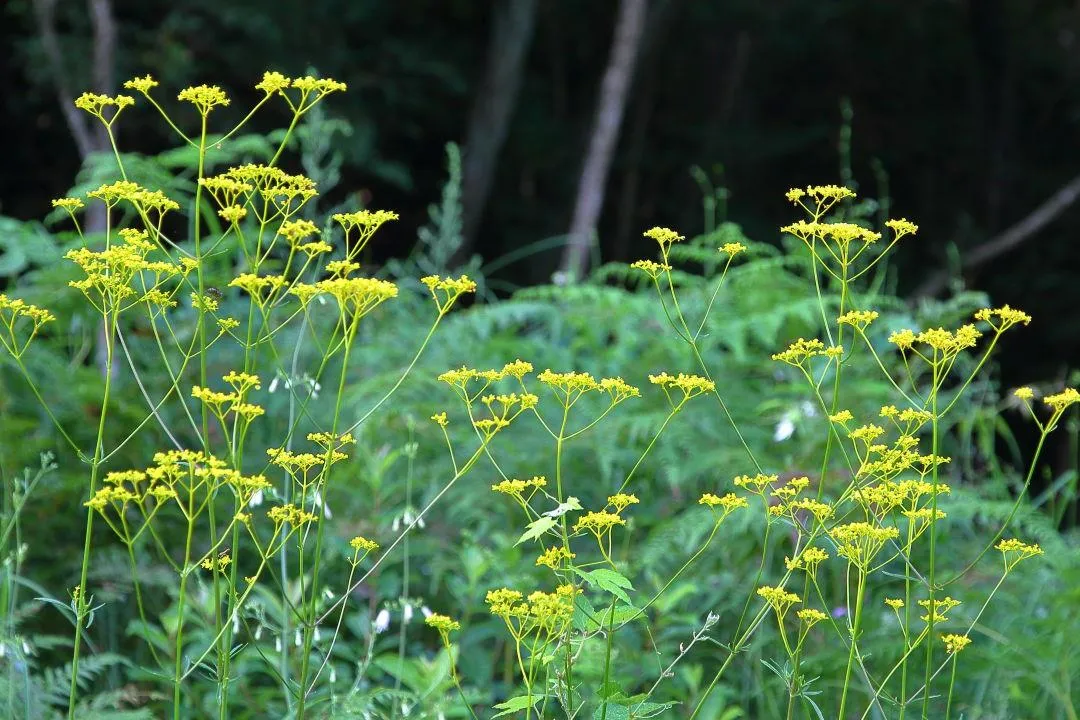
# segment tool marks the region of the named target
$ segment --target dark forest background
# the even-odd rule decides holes
[[[504,288],[548,281],[565,259],[564,246],[583,192],[602,190],[592,259],[630,261],[651,251],[640,231],[657,224],[700,232],[702,182],[721,188],[728,216],[757,240],[771,240],[789,214],[782,192],[791,186],[828,182],[854,184],[863,196],[881,199],[888,213],[916,220],[923,231],[897,253],[901,295],[946,294],[958,281],[1030,311],[1036,319],[1023,344],[1002,356],[1006,382],[1061,378],[1080,348],[1080,321],[1068,309],[1080,302],[1077,280],[1080,168],[1075,149],[1080,110],[1080,3],[1060,1],[926,0],[895,2],[776,0],[592,0],[443,0],[267,2],[255,0],[173,2],[6,0],[0,18],[0,86],[5,94],[0,130],[7,143],[0,183],[0,214],[26,220],[45,216],[51,198],[64,195],[80,165],[80,153],[58,98],[151,72],[167,89],[211,81],[241,99],[267,68],[293,75],[311,71],[346,81],[351,91],[327,106],[353,129],[333,142],[344,158],[342,189],[401,213],[398,250],[405,253],[444,177],[445,142],[458,141],[465,148],[465,224],[469,251],[490,260],[538,243],[541,248],[495,273]],[[608,169],[584,191],[579,183],[613,53],[620,17],[636,10],[642,18],[630,63],[624,61],[625,103]],[[168,145],[160,123],[149,113],[132,113],[122,126],[126,148],[155,153]],[[95,13],[110,14],[105,58]]]

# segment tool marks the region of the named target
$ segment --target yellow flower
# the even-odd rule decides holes
[[[928,600],[919,600],[918,604],[927,610],[927,615],[920,617],[923,622],[929,623],[932,615],[934,624],[939,624],[947,621],[946,613],[961,604],[961,602],[950,597],[950,595],[943,598],[937,598],[932,601]]]
[[[160,84],[149,75],[142,77],[138,77],[125,81],[123,86],[126,89],[134,90],[145,95],[152,89]]]
[[[605,511],[598,512],[589,512],[579,518],[573,528],[575,532],[586,530],[592,533],[599,539],[617,525],[625,525],[625,520],[617,514],[610,513]]]
[[[884,601],[887,606],[891,608],[895,611],[898,611],[904,607],[905,603],[903,599],[895,598],[886,598]]]
[[[630,494],[619,493],[608,497],[607,502],[615,508],[616,513],[621,513],[628,505],[640,503],[636,495]]]
[[[263,73],[263,78],[255,87],[268,95],[279,93],[290,86],[290,80],[281,73],[268,71]]]
[[[829,557],[828,553],[823,549],[816,547],[808,547],[793,560],[785,557],[785,564],[789,570],[803,570],[809,575],[813,575],[816,571],[818,565]]]
[[[903,218],[898,219],[891,219],[886,221],[885,225],[894,231],[896,239],[900,239],[906,235],[917,233],[918,229],[917,225]]]
[[[1072,405],[1080,402],[1080,393],[1074,388],[1065,388],[1062,392],[1044,397],[1043,402],[1059,414]]]
[[[838,317],[837,322],[840,324],[846,324],[850,325],[858,330],[864,330],[871,322],[879,317],[879,313],[875,311],[850,311]]]
[[[537,559],[535,564],[538,566],[545,566],[555,570],[560,569],[563,561],[568,561],[577,556],[562,546],[553,546],[540,555]]]
[[[986,322],[999,333],[1018,323],[1026,325],[1032,320],[1031,316],[1019,310],[1012,308],[1008,305],[1005,305],[1000,308],[985,308],[980,310],[975,313],[975,319]]]
[[[674,404],[670,391],[679,390],[683,395],[683,401],[707,392],[714,392],[715,384],[711,381],[699,376],[681,373],[674,377],[663,371],[657,375],[648,375],[650,382],[663,388],[670,401]]]
[[[658,279],[663,274],[671,270],[671,266],[665,263],[659,263],[649,260],[639,260],[631,263],[632,268],[641,270],[648,274],[654,281]]]
[[[178,100],[192,103],[201,115],[206,116],[215,107],[229,105],[230,101],[221,88],[216,86],[199,85],[183,89],[178,95]]]
[[[953,634],[942,634],[941,639],[946,646],[947,654],[954,655],[960,652],[972,642],[969,637],[965,635]]]
[[[75,211],[83,208],[84,204],[81,199],[70,197],[64,197],[66,198],[55,199],[50,202],[54,208],[61,208],[70,213],[74,213]]]
[[[436,413],[437,414],[432,415],[430,419],[438,424],[439,426],[444,428],[448,426],[448,418],[446,412]]]
[[[434,613],[425,618],[425,624],[439,631],[444,637],[444,643],[449,633],[455,631],[460,630],[460,623],[445,615]]]
[[[1033,399],[1034,395],[1032,388],[1028,387],[1020,387],[1015,390],[1013,394],[1018,398],[1022,400],[1029,400]]]
[[[796,615],[801,622],[805,625],[807,629],[820,622],[828,619],[828,615],[819,610],[811,608],[801,610],[797,611]]]
[[[669,228],[658,227],[654,227],[642,234],[657,241],[661,248],[661,251],[666,254],[667,250],[672,243],[684,240],[685,238]]]
[[[699,504],[704,505],[710,508],[715,516],[719,512],[718,520],[722,520],[737,509],[748,507],[749,503],[745,498],[737,496],[733,493],[728,493],[723,496],[718,496],[712,493],[704,493],[699,500]]]
[[[718,248],[719,252],[726,254],[733,257],[747,250],[747,248],[744,244],[737,242],[725,243],[721,248]]]
[[[757,590],[757,594],[763,598],[774,610],[781,619],[793,604],[802,602],[798,595],[787,591],[784,587],[762,586]]]
[[[440,313],[446,313],[461,294],[474,293],[477,288],[476,283],[467,276],[463,275],[456,279],[450,278],[443,278],[433,275],[422,278],[421,282],[428,288]]]
[[[357,553],[362,552],[367,553],[379,549],[380,545],[377,543],[361,536],[356,536],[350,540],[350,545]]]
[[[1020,562],[1029,558],[1044,554],[1044,552],[1038,544],[1027,544],[1015,538],[1002,540],[994,547],[1002,553],[1005,562],[1006,572],[1010,571]]]
[[[781,361],[797,367],[802,365],[808,358],[822,354],[825,348],[824,344],[821,340],[815,339],[808,340],[803,338],[800,338],[789,345],[787,349],[779,353],[774,354],[770,357],[775,361]]]

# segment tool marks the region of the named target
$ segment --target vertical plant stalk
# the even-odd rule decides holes
[[[75,600],[75,617],[76,621],[71,674],[68,713],[69,720],[75,720],[78,685],[78,671],[82,638],[88,606],[87,580],[93,528],[94,510],[87,505],[84,541],[77,598]],[[96,494],[104,450],[104,435],[112,384],[113,373],[105,372],[100,415],[91,467],[88,500]],[[103,339],[105,343],[107,367],[112,367],[117,316],[115,310],[110,316],[107,312],[103,321],[104,330]]]

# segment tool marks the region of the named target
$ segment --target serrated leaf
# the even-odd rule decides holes
[[[579,570],[575,568],[575,572],[592,584],[608,592],[628,605],[632,604],[626,590],[633,590],[632,584],[626,577],[615,571],[605,568],[601,568],[588,572]]]
[[[529,524],[526,530],[516,542],[515,546],[525,541],[538,539],[542,535],[556,526],[556,519],[546,516],[542,516]]]
[[[522,695],[516,696],[494,706],[494,708],[501,711],[491,717],[495,718],[523,710],[535,704],[539,700],[545,699],[545,695]]]

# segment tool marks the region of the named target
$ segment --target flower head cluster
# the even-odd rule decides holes
[[[460,630],[461,626],[460,623],[443,614],[433,613],[425,618],[425,624],[439,632],[443,645],[449,647],[450,643],[449,637],[450,633]]]
[[[818,567],[823,561],[829,558],[829,554],[824,550],[820,548],[811,546],[805,549],[793,559],[785,557],[785,563],[788,570],[801,570],[812,576],[815,574]]]
[[[803,338],[799,338],[788,346],[784,351],[772,355],[771,359],[782,362],[802,369],[810,358],[822,356],[831,359],[841,357],[844,351],[843,346],[826,346],[821,340],[815,339],[808,340]]]
[[[527,503],[536,492],[541,488],[545,487],[547,483],[546,478],[539,476],[535,476],[529,480],[511,479],[504,480],[491,486],[492,491],[507,495],[517,500],[521,503]]]
[[[586,513],[579,518],[573,527],[575,532],[587,531],[595,536],[598,542],[602,544],[605,537],[609,536],[615,526],[626,524],[624,519],[618,514],[604,511]]]
[[[84,92],[74,102],[75,106],[95,117],[108,126],[112,124],[124,108],[134,104],[134,97],[119,95],[114,97],[90,92]],[[109,108],[113,112],[106,117]]]
[[[998,308],[985,308],[975,312],[975,319],[988,323],[996,332],[1000,333],[1017,324],[1029,324],[1032,318],[1022,311],[1012,308],[1008,304]]]
[[[450,278],[442,278],[433,275],[422,278],[421,281],[430,291],[440,315],[448,312],[455,302],[462,294],[475,292],[477,288],[476,283],[465,275],[456,279]]]
[[[5,294],[0,293],[0,343],[14,358],[20,358],[25,353],[31,342],[46,324],[55,320],[55,316],[49,311],[19,299],[11,299]]]
[[[556,545],[549,548],[538,557],[535,564],[538,566],[543,566],[548,567],[554,570],[558,570],[562,568],[563,563],[573,559],[577,556],[563,546]]]
[[[762,586],[757,590],[757,594],[764,599],[767,604],[772,607],[781,621],[790,607],[794,604],[803,602],[798,595],[788,591],[784,587]]]
[[[941,639],[945,645],[947,654],[954,655],[960,652],[971,643],[971,638],[965,635],[953,634],[942,634]]]
[[[230,101],[222,89],[218,86],[199,85],[182,89],[178,95],[178,100],[191,103],[201,115],[205,117],[216,107],[229,105]]]
[[[718,496],[712,493],[704,493],[699,500],[699,504],[708,507],[713,514],[716,522],[719,522],[738,509],[748,507],[749,504],[746,498],[738,496],[733,493],[728,493],[722,496]]]
[[[1001,552],[1004,560],[1006,573],[1010,571],[1020,562],[1029,558],[1040,555],[1044,552],[1038,544],[1028,544],[1014,538],[1002,540],[994,547]]]
[[[917,603],[927,611],[926,615],[921,616],[921,620],[926,623],[940,624],[948,620],[946,613],[961,604],[961,601],[956,600],[949,596],[944,597],[924,600],[919,600]]]
[[[360,536],[356,536],[351,539],[349,544],[356,554],[364,553],[365,554],[372,552],[379,549],[380,545],[376,542]]]
[[[492,615],[502,618],[512,635],[519,641],[531,637],[542,641],[561,634],[568,625],[573,615],[574,599],[579,591],[572,585],[562,585],[550,593],[535,591],[526,598],[521,592],[505,588],[489,591],[485,599]]]
[[[695,375],[683,373],[673,376],[664,371],[656,375],[649,375],[649,381],[663,390],[673,408],[681,407],[687,400],[702,394],[715,391],[715,383],[705,378]],[[681,398],[677,396],[681,394]]]
[[[854,522],[830,528],[829,533],[836,545],[838,555],[847,559],[852,564],[865,572],[869,570],[871,563],[889,541],[899,536],[899,530],[895,527],[879,527],[863,522]]]
[[[162,291],[167,281],[185,276],[194,266],[188,262],[174,263],[148,260],[148,255],[154,248],[145,231],[123,229],[118,232],[121,241],[101,251],[94,251],[84,247],[68,251],[65,255],[85,273],[85,279],[70,281],[69,285],[81,291],[98,311],[104,314],[116,314],[141,302],[159,306],[175,304],[172,299],[178,289],[178,284],[167,291]]]

